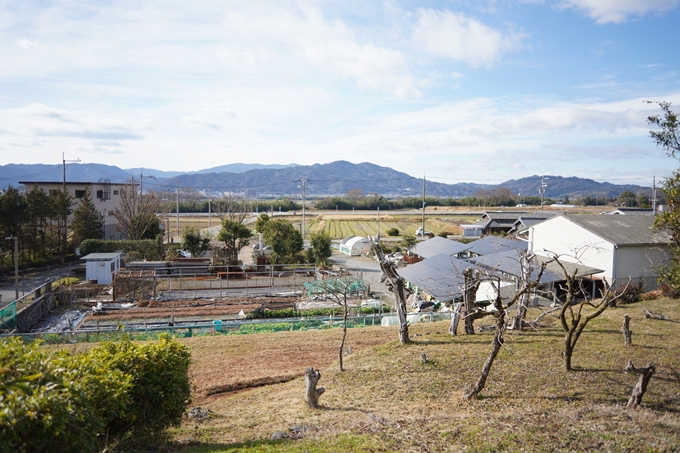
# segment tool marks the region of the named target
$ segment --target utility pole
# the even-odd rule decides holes
[[[15,273],[14,271],[15,277],[15,301],[19,299],[19,284],[18,261],[18,237],[16,236],[5,237],[6,240],[14,240],[14,261]]]
[[[303,241],[305,236],[306,231],[305,226],[305,216],[306,210],[305,212],[306,190],[306,183],[309,179],[303,178],[299,180],[302,183],[301,186],[297,186],[302,189],[302,233]]]
[[[63,181],[62,186],[64,194],[66,193],[66,163],[73,163],[80,162],[80,159],[78,158],[74,160],[65,160],[65,154],[66,153],[62,152],[63,173]]]
[[[144,178],[143,173],[143,169],[141,169],[140,176],[140,207],[142,207],[143,201],[143,180]],[[156,179],[155,176],[152,175],[145,178],[149,179]]]
[[[179,180],[177,180],[176,183],[176,230],[176,234],[179,235],[179,184]]]
[[[543,211],[544,207],[544,195],[548,184],[547,184],[546,180],[550,178],[546,178],[543,174],[541,181],[541,184],[539,189],[539,193],[541,196],[541,211]]]
[[[426,201],[425,203],[426,187],[426,183],[425,174],[424,172],[423,180],[423,184],[422,205],[422,235],[424,238],[425,234],[425,209]]]
[[[654,176],[653,181],[652,200],[652,204],[653,214],[656,214],[656,205],[657,201],[656,194],[655,175]]]
[[[208,191],[209,213],[208,211],[209,217],[209,229],[211,226],[211,189],[209,185],[208,187]]]
[[[377,209],[377,240],[379,244],[380,238],[380,206],[378,206]]]

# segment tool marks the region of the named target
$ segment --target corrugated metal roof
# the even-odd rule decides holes
[[[453,299],[457,296],[462,295],[461,288],[464,284],[463,272],[466,268],[474,267],[474,264],[461,260],[457,259],[445,254],[439,254],[422,261],[397,270],[398,274],[407,281],[417,286],[440,301],[445,302]]]
[[[411,252],[420,256],[426,259],[439,254],[443,254],[448,256],[455,255],[470,247],[468,244],[464,244],[454,240],[450,240],[439,236],[434,237],[420,242],[410,249]]]
[[[476,240],[468,244],[468,251],[480,255],[484,255],[509,251],[510,250],[527,250],[527,243],[523,241],[509,239],[496,236],[487,236]]]
[[[89,254],[82,258],[82,259],[86,260],[95,261],[110,260],[115,259],[121,255],[123,253],[117,252],[114,253],[93,253]]]
[[[520,258],[520,253],[517,251],[506,251],[508,252],[499,253],[472,258],[471,261],[483,268],[499,271],[516,277],[520,277],[522,273]],[[557,262],[552,261],[550,257],[536,255],[529,264],[531,271],[531,279],[536,280],[542,264],[546,262],[546,268],[541,278],[540,283],[546,283],[566,280],[564,272]],[[575,274],[576,278],[596,274],[603,271],[600,269],[589,267],[579,263],[572,262],[562,259],[560,261],[569,275]]]
[[[621,246],[632,245],[667,245],[670,241],[670,237],[665,231],[657,231],[652,227],[656,216],[644,215],[615,215],[611,216],[593,215],[583,215],[565,214],[563,217],[611,243]]]

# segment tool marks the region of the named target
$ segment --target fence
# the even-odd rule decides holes
[[[261,295],[271,295],[277,293],[302,293],[305,283],[316,280],[316,266],[273,265],[261,270],[251,270],[238,268],[238,271],[220,272],[199,272],[191,268],[174,268],[172,274],[151,270],[118,272],[114,279],[114,299],[141,300],[162,296],[167,299],[186,299],[228,297],[253,297]]]
[[[27,331],[53,307],[54,301],[54,297],[52,297],[52,283],[49,278],[45,283],[35,288],[0,311],[0,329],[18,329],[20,332]]]
[[[176,338],[184,338],[196,336],[221,335],[235,335],[265,333],[269,333],[281,331],[298,331],[323,330],[342,327],[343,323],[343,317],[328,317],[288,318],[257,320],[241,320],[227,321],[215,320],[210,323],[192,324],[159,325],[136,328],[108,328],[84,330],[80,329],[67,332],[22,334],[22,336],[34,339],[39,339],[49,344],[109,341],[114,341],[126,338],[134,340],[142,340],[157,339],[160,334],[169,334]],[[377,314],[366,316],[354,316],[348,317],[348,328],[362,328],[376,326],[380,326],[384,324],[393,325],[393,323],[383,323],[383,318],[389,317],[390,321],[397,317],[393,314]],[[451,319],[452,312],[427,313],[409,314],[409,322],[434,322]],[[0,335],[1,338],[10,335]]]

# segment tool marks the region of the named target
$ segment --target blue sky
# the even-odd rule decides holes
[[[646,117],[659,109],[643,100],[670,101],[680,108],[680,60],[679,43],[680,0],[650,0],[364,1],[107,1],[7,1],[0,4],[0,163],[60,163],[63,158],[121,166],[190,171],[232,163],[311,164],[343,160],[374,163],[439,182],[496,182],[538,174],[587,177],[600,181],[651,185],[652,176],[668,176],[679,165],[651,142]]]

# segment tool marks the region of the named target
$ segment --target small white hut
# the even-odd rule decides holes
[[[86,280],[96,281],[100,284],[110,284],[113,279],[113,273],[120,271],[121,252],[114,253],[92,253],[82,258],[86,261]]]

